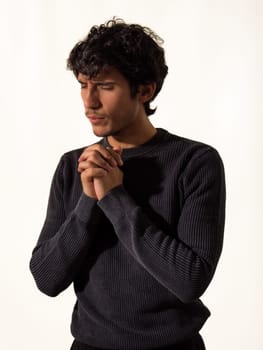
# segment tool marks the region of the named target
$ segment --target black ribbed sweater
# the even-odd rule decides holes
[[[77,301],[73,311],[71,328],[73,336],[81,342],[95,347],[109,349],[152,349],[179,343],[188,339],[198,333],[210,313],[199,299],[212,279],[222,248],[224,223],[225,197],[224,171],[221,159],[215,149],[204,144],[173,135],[159,128],[157,134],[143,146],[122,150],[124,181],[123,185],[112,189],[102,200],[98,201],[83,194],[79,173],[77,172],[78,160],[83,148],[66,153],[62,156],[53,178],[46,217],[40,236],[31,258],[30,267],[39,289],[50,296],[56,296],[74,282]],[[107,145],[107,140],[103,139],[100,143]]]

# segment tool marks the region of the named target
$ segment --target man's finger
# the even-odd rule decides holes
[[[121,152],[122,152],[121,148],[114,148],[108,147],[106,148],[107,150],[112,156],[117,163],[118,166],[122,166],[123,164],[123,162],[121,158]]]
[[[110,160],[112,157],[111,153],[103,146],[99,144],[95,144],[91,146],[90,146],[83,151],[79,158],[79,161],[83,161],[83,160],[87,159],[91,152],[94,151],[98,152],[105,160]]]
[[[88,160],[80,162],[79,161],[78,168],[78,172],[81,172],[89,168],[101,168],[108,172],[108,171],[112,170],[113,167],[106,161],[102,158],[98,159],[100,160]]]
[[[106,174],[107,176],[107,171],[101,168],[90,168],[85,170],[81,173],[81,177],[83,181],[85,179],[90,182],[93,181],[94,178],[100,178],[105,176]]]

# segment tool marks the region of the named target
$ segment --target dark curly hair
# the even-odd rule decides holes
[[[156,83],[156,90],[151,100],[144,103],[145,112],[148,116],[154,113],[155,109],[150,109],[150,103],[157,95],[161,89],[164,79],[168,72],[168,68],[165,61],[164,50],[161,46],[163,40],[150,29],[137,24],[126,24],[123,20],[114,18],[113,19],[99,26],[93,26],[85,39],[77,43],[71,52],[67,61],[67,68],[73,71],[76,77],[81,73],[91,78],[95,76],[101,71],[105,70],[107,67],[112,66],[119,70],[129,83],[132,97],[136,95],[139,85],[143,85],[149,83]]]

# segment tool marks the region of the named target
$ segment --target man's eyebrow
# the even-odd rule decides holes
[[[106,80],[95,80],[91,79],[90,81],[94,84],[100,85],[101,84],[116,84],[116,82],[115,81],[104,79]],[[81,84],[87,84],[88,82],[82,80],[78,78],[77,77],[77,81]]]
[[[90,81],[94,84],[115,84],[115,81],[104,79],[106,80],[92,80]]]

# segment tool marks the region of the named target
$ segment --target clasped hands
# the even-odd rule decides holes
[[[124,164],[121,158],[121,148],[115,147],[106,147],[106,148],[99,144],[94,144],[84,150],[78,160],[78,171],[80,174],[82,184],[83,192],[88,196],[94,198],[98,200],[102,199],[110,190],[122,184],[123,182],[123,174],[119,167]]]

